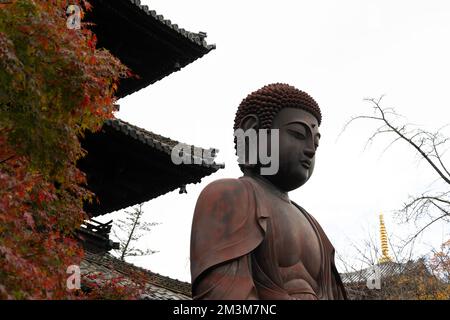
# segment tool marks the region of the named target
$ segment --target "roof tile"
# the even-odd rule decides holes
[[[151,10],[149,12],[149,9],[147,5],[141,5],[139,0],[129,0],[129,1],[137,6],[141,9],[148,14],[150,12],[151,16],[167,26],[168,26],[176,31],[179,31],[177,26],[171,24],[173,23],[169,20],[165,20],[163,16],[164,15],[159,15],[155,12],[157,11]],[[187,38],[193,42],[209,50],[213,50],[217,47],[214,45],[209,45],[205,42],[200,39],[200,35],[196,33],[187,32],[183,29],[180,29],[180,33]]]
[[[137,140],[138,140],[171,156],[172,148],[179,144],[180,142],[171,139],[154,133],[130,124],[122,120],[118,119],[110,119],[105,122],[105,126],[106,125],[124,133],[125,134],[130,136]],[[206,159],[202,157],[198,157],[198,155],[208,154],[207,150],[194,146],[194,159],[198,159],[201,160],[201,166],[218,170],[226,166],[223,164],[214,162],[211,164],[206,163]]]
[[[121,275],[127,277],[131,276],[131,274],[137,271],[143,272],[147,274],[149,279],[145,290],[141,297],[142,299],[161,300],[191,300],[191,287],[189,283],[169,278],[152,272],[120,260],[107,253],[102,255],[86,251],[84,259],[81,263],[81,270],[83,274],[101,272],[105,278],[112,278]]]

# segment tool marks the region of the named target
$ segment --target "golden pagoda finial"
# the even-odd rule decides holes
[[[379,263],[393,262],[390,256],[389,255],[389,251],[387,235],[386,228],[384,222],[383,214],[380,214],[379,218],[380,220],[380,234],[381,246],[382,256],[379,260]]]

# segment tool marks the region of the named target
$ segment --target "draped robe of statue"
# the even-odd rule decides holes
[[[268,190],[251,178],[244,176],[238,179],[222,179],[211,183],[200,194],[195,210],[193,221],[191,239],[191,261],[192,293],[194,299],[234,299],[238,300],[255,299],[296,299],[299,295],[306,294],[314,299],[346,299],[346,293],[334,263],[334,248],[316,220],[297,204],[290,202],[307,218],[319,240],[320,252],[320,270],[317,282],[317,289],[314,291],[305,279],[296,279],[294,289],[287,285],[287,276],[278,265],[277,238],[282,234],[276,234],[273,216],[273,202]]]

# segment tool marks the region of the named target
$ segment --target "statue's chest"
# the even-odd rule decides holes
[[[281,204],[277,205],[272,215],[272,225],[275,235],[274,240],[277,253],[279,266],[283,268],[294,268],[299,270],[304,268],[313,278],[319,274],[321,261],[321,248],[318,236],[314,228],[304,214],[295,206],[286,202]]]

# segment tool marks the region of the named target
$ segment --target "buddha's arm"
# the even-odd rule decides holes
[[[252,274],[249,261],[251,252],[264,238],[255,218],[255,204],[253,199],[244,184],[236,179],[223,179],[214,182],[207,186],[200,195],[196,205],[192,226],[191,241],[191,269],[193,288],[193,295],[195,299],[247,299],[256,298]]]
[[[199,299],[228,300],[253,300],[258,299],[255,286],[253,282],[249,262],[249,256],[246,255],[211,268],[205,272],[202,276],[198,278],[193,289],[193,299]]]

